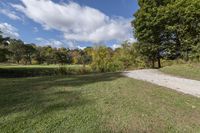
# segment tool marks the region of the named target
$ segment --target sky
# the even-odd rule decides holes
[[[54,47],[83,48],[89,46],[104,44],[110,47],[115,48],[119,47],[120,43],[126,40],[135,41],[134,36],[133,38],[132,28],[130,23],[133,19],[133,14],[137,11],[138,7],[137,0],[0,0],[0,31],[2,31],[4,36],[9,36],[9,37],[23,40],[26,43],[33,43],[42,46],[46,45],[50,45]]]

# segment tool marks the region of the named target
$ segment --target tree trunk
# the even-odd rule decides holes
[[[190,61],[189,60],[189,53],[187,49],[186,51],[186,62]]]
[[[152,59],[152,68],[155,68],[155,61],[156,60]]]
[[[199,63],[200,59],[199,61],[199,56],[197,56],[197,60]]]
[[[158,62],[158,68],[161,68],[161,62],[159,57],[157,58]]]
[[[30,58],[29,61],[30,65],[32,65],[32,60]]]

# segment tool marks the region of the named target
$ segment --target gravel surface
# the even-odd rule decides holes
[[[124,72],[124,75],[129,77],[132,78],[145,81],[161,86],[169,88],[183,93],[192,95],[198,97],[200,97],[200,81],[188,79],[177,77],[176,77],[169,75],[163,73],[158,70],[154,69],[146,69],[142,70],[128,71]]]

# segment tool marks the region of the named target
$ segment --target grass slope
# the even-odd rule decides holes
[[[200,64],[183,64],[179,65],[174,65],[162,68],[161,71],[165,73],[173,75],[187,78],[191,79],[200,80]]]
[[[114,132],[182,132],[200,132],[200,99],[190,96],[182,94],[141,81],[134,80],[126,77],[122,77],[119,73],[110,73],[108,74],[103,74],[83,76],[40,77],[26,78],[0,79],[0,132],[16,132],[69,132],[83,133]]]

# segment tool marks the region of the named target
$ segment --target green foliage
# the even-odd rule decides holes
[[[91,65],[94,71],[103,72],[109,72],[118,71],[135,68],[145,67],[145,62],[144,64],[143,58],[138,51],[139,51],[138,46],[139,46],[138,43],[134,43],[132,44],[126,41],[124,42],[123,42],[121,47],[114,50],[111,49],[103,46],[97,47],[93,52],[93,61]]]
[[[26,45],[20,40],[5,38],[0,34],[0,62],[8,62],[22,64],[63,64],[79,64],[83,65],[83,69],[87,65],[91,65],[92,69],[99,72],[119,71],[131,68],[146,67],[161,67],[161,63],[164,59],[165,61],[178,59],[188,61],[199,62],[200,60],[200,0],[138,0],[140,8],[134,15],[134,20],[131,22],[134,29],[134,34],[138,41],[137,43],[131,44],[127,41],[123,42],[122,47],[114,50],[110,48],[101,46],[102,47],[93,48],[89,47],[82,50],[78,49],[55,48],[48,46],[41,47],[32,44]],[[5,45],[8,40],[10,43]],[[154,65],[157,61],[158,65]]]
[[[64,48],[59,48],[61,49],[54,50],[54,57],[56,62],[60,64],[66,64],[68,61],[67,54],[68,56],[68,50]]]
[[[175,59],[179,57],[184,59],[188,62],[190,55],[195,55],[198,59],[197,51],[194,49],[199,46],[200,38],[200,27],[199,23],[200,19],[200,0],[190,0],[192,1],[184,0],[162,0],[164,1],[153,0],[149,1],[145,0],[139,0],[140,9],[134,14],[135,18],[132,24],[134,28],[135,35],[140,43],[140,50],[143,55],[146,56],[149,61],[152,61],[152,67],[157,59],[159,67],[160,58]]]
[[[7,57],[10,53],[7,49],[1,48],[0,49],[0,62],[5,62],[9,59]]]
[[[87,74],[92,72],[90,68],[88,67],[73,67],[59,66],[59,68],[57,70],[57,74],[60,75],[76,75]]]
[[[10,45],[8,47],[9,51],[11,51],[12,55],[12,60],[18,63],[19,64],[23,57],[23,54],[22,54],[24,50],[24,43],[20,40],[16,40],[14,39],[10,41]]]
[[[29,44],[26,45],[25,46],[24,44],[22,53],[23,57],[23,61],[25,62],[26,65],[29,61],[29,64],[32,64],[32,58],[33,58],[36,51],[36,49],[34,47],[36,46]]]
[[[136,68],[141,67],[145,67],[144,62],[145,61],[141,59],[143,58],[141,55],[139,51],[140,50],[139,47],[140,45],[137,43],[132,43],[132,44],[126,41],[122,44],[122,48],[120,48],[120,51],[122,52],[117,53],[117,57],[122,63],[123,61],[124,68],[127,69],[131,67],[135,67]]]
[[[135,29],[135,35],[140,43],[140,49],[141,54],[142,54],[147,57],[149,61],[152,61],[152,67],[154,67],[154,63],[156,59],[158,62],[158,67],[161,67],[160,63],[161,53],[165,49],[163,41],[164,39],[163,34],[164,36],[163,30],[164,26],[162,21],[159,19],[158,18],[160,11],[159,13],[159,8],[165,5],[162,5],[167,3],[165,3],[160,1],[152,0],[151,1],[139,0],[140,9],[134,14],[135,18],[133,22],[132,23]]]
[[[181,46],[180,47],[180,50],[181,56],[184,60],[188,61],[190,55],[196,54],[195,50],[193,48],[197,47],[198,43],[199,45],[200,40],[199,35],[200,37],[200,27],[199,23],[200,19],[200,0],[193,0],[189,1],[185,0],[176,0],[176,1],[170,4],[166,7],[165,12],[166,14],[166,10],[170,10],[174,12],[172,13],[167,12],[168,19],[169,18],[171,18],[171,22],[170,20],[166,25],[166,31],[167,29],[170,33],[174,33],[175,34],[174,38],[176,41],[177,45]]]
[[[96,47],[93,52],[92,59],[93,57],[93,61],[91,65],[91,66],[94,71],[103,72],[110,71],[109,64],[111,63],[112,57],[110,56],[112,56],[110,51],[109,50],[109,49],[104,46],[98,46],[100,47]]]
[[[91,47],[88,47],[82,50],[80,49],[55,48],[53,48],[50,46],[45,46],[41,47],[34,44],[24,44],[24,42],[20,40],[13,39],[9,39],[9,44],[4,49],[11,53],[5,55],[5,51],[0,50],[1,57],[0,61],[3,62],[15,63],[27,65],[32,64],[48,64],[46,65],[54,64],[58,64],[62,65],[69,64],[79,64],[83,65],[83,68],[80,73],[87,73],[87,70],[85,70],[86,65],[91,65],[93,69],[93,71],[98,72],[109,72],[118,71],[131,68],[134,67],[143,66],[140,58],[141,58],[138,53],[137,47],[133,45],[127,41],[123,42],[122,47],[115,50],[111,49],[112,48],[102,46],[100,47],[95,48]],[[63,71],[61,68],[61,72]]]
[[[6,62],[8,59],[8,55],[9,57],[10,53],[8,49],[6,49],[7,45],[7,40],[10,38],[5,38],[2,36],[2,32],[0,30],[0,62]]]
[[[114,60],[118,60],[116,61],[121,62],[125,69],[126,69],[133,65],[134,57],[133,59],[134,54],[131,53],[133,49],[132,48],[131,44],[130,44],[126,42],[125,41],[122,45],[122,47],[117,49],[114,54]]]

